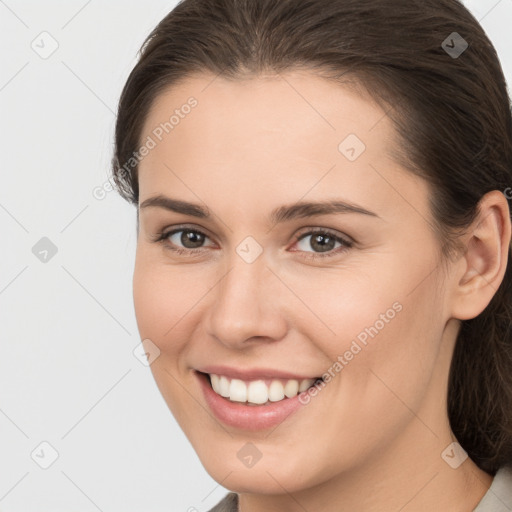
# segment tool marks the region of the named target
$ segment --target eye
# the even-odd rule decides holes
[[[304,252],[306,254],[305,258],[313,258],[332,257],[348,250],[353,246],[354,243],[326,229],[318,229],[304,233],[297,238],[296,246],[299,246],[300,252]],[[313,249],[313,252],[308,251],[309,248]]]
[[[168,231],[164,231],[158,234],[155,241],[164,243],[166,247],[180,254],[187,253],[191,255],[194,253],[203,252],[204,247],[202,245],[209,237],[199,230],[185,227],[181,227]]]
[[[320,228],[303,233],[297,237],[294,245],[299,246],[299,250],[294,250],[291,252],[297,252],[304,253],[304,258],[309,259],[332,257],[347,251],[353,246],[353,242],[325,228]],[[181,226],[174,229],[158,233],[153,241],[163,243],[165,247],[179,254],[185,254],[192,256],[200,254],[204,252],[208,246],[203,245],[209,237],[202,231],[188,227]],[[308,249],[314,249],[310,252]]]

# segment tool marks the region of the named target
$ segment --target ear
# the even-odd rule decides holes
[[[502,281],[506,270],[511,244],[511,228],[510,211],[506,197],[500,191],[494,190],[483,196],[479,203],[479,214],[462,239],[466,250],[463,256],[454,266],[454,275],[452,301],[452,317],[462,320],[475,318],[487,307]]]

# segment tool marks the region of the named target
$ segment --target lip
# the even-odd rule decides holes
[[[263,430],[275,427],[284,421],[295,412],[299,410],[303,405],[299,400],[300,394],[292,398],[286,398],[278,402],[275,402],[268,405],[250,406],[239,403],[233,402],[215,393],[211,387],[208,376],[204,374],[198,371],[194,371],[202,390],[207,404],[216,418],[223,423],[229,426],[249,431],[256,431]],[[243,375],[247,378],[247,373]]]
[[[295,379],[300,381],[306,379],[316,379],[320,376],[304,376],[293,374],[292,373],[275,369],[258,368],[254,368],[243,370],[242,369],[219,365],[210,365],[200,368],[196,368],[196,370],[203,373],[220,375],[235,379],[239,379],[244,381],[273,379],[282,379],[286,380]]]

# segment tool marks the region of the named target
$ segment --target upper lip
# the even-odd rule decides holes
[[[315,376],[311,376],[299,375],[286,371],[276,369],[264,368],[252,368],[248,369],[236,368],[220,365],[208,365],[200,368],[196,368],[196,370],[202,373],[221,375],[234,379],[238,379],[246,381],[262,379],[270,379],[274,378],[281,379],[294,379],[298,380],[311,379],[315,379],[319,377]]]

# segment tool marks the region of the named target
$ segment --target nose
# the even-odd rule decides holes
[[[229,261],[229,266],[227,271],[212,291],[211,304],[208,311],[207,324],[208,333],[219,342],[232,349],[242,349],[257,342],[264,343],[280,340],[285,336],[287,328],[286,308],[284,303],[287,299],[284,286],[267,266],[267,262],[262,255],[251,263],[247,263],[235,253]]]

